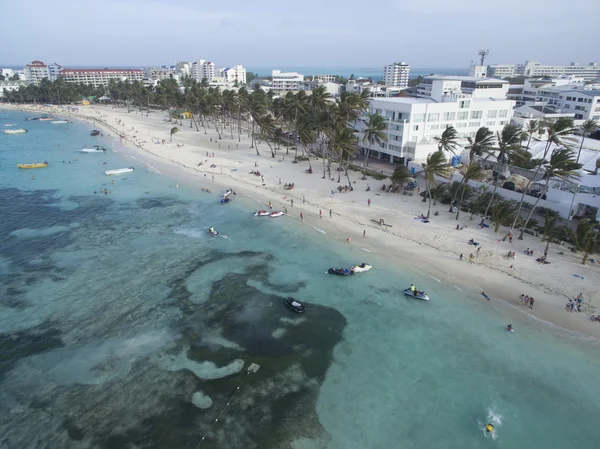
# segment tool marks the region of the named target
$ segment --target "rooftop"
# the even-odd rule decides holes
[[[484,83],[508,84],[508,81],[495,78],[482,78],[467,76],[457,76],[435,75],[431,75],[429,76],[425,76],[424,79],[437,80],[447,80],[460,81],[481,83],[486,82]]]
[[[385,98],[376,98],[372,101],[378,101],[391,103],[404,104],[433,104],[438,103],[430,98],[403,97],[389,97]]]
[[[121,69],[117,68],[113,69],[78,69],[66,68],[61,70],[60,69],[60,73],[99,73],[97,72],[104,73],[124,72],[131,73],[143,73],[143,70],[139,69]]]

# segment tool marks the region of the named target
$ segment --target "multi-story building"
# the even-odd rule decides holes
[[[320,86],[324,87],[327,93],[328,93],[333,97],[338,97],[341,92],[341,84],[333,82],[322,81],[316,80],[312,80],[306,81],[301,82],[299,86],[299,90],[310,91],[315,89]]]
[[[144,70],[144,75],[146,79],[154,81],[160,81],[160,80],[173,78],[178,79],[179,75],[176,71],[175,66],[168,66],[164,65],[159,67],[149,67]]]
[[[15,81],[10,81],[6,80],[4,81],[0,81],[0,97],[1,99],[4,95],[4,90],[8,91],[9,92],[13,91],[18,90],[22,87],[26,86],[30,83],[28,82],[23,80]]]
[[[203,64],[202,73],[202,78],[206,78],[209,82],[212,80],[215,75],[215,65],[214,63],[209,61],[210,62],[206,62]]]
[[[489,98],[478,97],[468,94],[444,95],[439,100],[432,97],[425,98],[403,97],[372,99],[369,105],[369,113],[378,113],[387,119],[387,141],[372,149],[370,154],[380,158],[386,157],[391,162],[406,162],[406,159],[423,160],[430,153],[437,149],[434,137],[439,136],[447,127],[452,126],[457,130],[460,138],[474,137],[479,127],[486,126],[494,133],[501,130],[510,121],[513,111],[514,102],[501,98]],[[358,140],[363,154],[367,153],[368,145],[362,142],[364,123],[360,123]]]
[[[275,92],[297,91],[300,87],[300,83],[304,82],[304,77],[302,74],[294,72],[282,72],[279,70],[272,70],[272,85],[271,89]]]
[[[509,85],[508,81],[491,78],[480,78],[464,76],[450,76],[433,75],[424,77],[423,81],[417,86],[417,97],[431,98],[437,101],[443,101],[444,98],[456,98],[467,95],[477,98],[493,98],[506,99],[508,91]]]
[[[336,82],[337,76],[335,75],[317,75],[316,78],[317,81],[326,82]]]
[[[197,60],[199,61],[195,61],[191,64],[190,75],[193,78],[198,82],[201,82],[204,78],[209,82],[216,76],[215,71],[215,63],[201,59]]]
[[[246,69],[241,65],[237,65],[230,68],[226,68],[222,69],[223,75],[226,81],[234,86],[237,82],[237,85],[242,85],[246,84]]]
[[[67,68],[60,70],[59,75],[61,77],[67,82],[91,85],[95,87],[103,86],[107,85],[111,79],[120,80],[131,82],[136,81],[142,81],[144,77],[144,71],[140,69],[110,69],[106,68],[102,69],[78,69]]]
[[[64,68],[62,66],[56,63],[48,64],[48,68],[49,76],[50,81],[56,81],[59,76],[59,72]]]
[[[469,70],[469,74],[468,76],[476,78],[486,78],[487,76],[487,66],[483,65],[477,65],[472,63],[470,66]]]
[[[574,62],[569,65],[543,65],[537,61],[526,61],[526,64],[512,64],[490,65],[487,69],[487,75],[491,77],[501,78],[517,76],[519,75],[529,77],[552,77],[556,78],[564,76],[574,76],[582,78],[586,81],[594,81],[600,78],[600,65],[591,61],[588,65],[581,65]]]
[[[183,77],[187,77],[191,76],[191,71],[192,63],[191,63],[187,61],[177,61],[175,64],[175,69],[177,73],[178,73]]]
[[[37,85],[45,78],[50,80],[50,72],[47,64],[41,61],[36,60],[25,66],[25,73],[26,81]]]
[[[410,72],[410,65],[404,62],[395,62],[391,64],[384,67],[383,76],[383,80],[386,86],[393,87],[408,87],[409,78]]]

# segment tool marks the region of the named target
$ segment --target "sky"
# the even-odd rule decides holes
[[[381,67],[395,61],[405,61],[413,67],[467,67],[481,49],[490,49],[488,63],[518,63],[533,59],[548,64],[558,64],[600,62],[600,27],[597,23],[600,11],[600,0],[505,0],[492,2],[477,0],[379,0],[375,1],[353,0],[225,0],[98,0],[42,0],[10,1],[1,2],[0,27],[5,38],[0,54],[0,65],[23,65],[33,60],[58,63],[66,67],[86,66],[135,67],[170,64],[177,60],[208,59],[219,67],[241,64],[247,67]]]

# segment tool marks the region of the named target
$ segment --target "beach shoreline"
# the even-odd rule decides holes
[[[555,265],[541,266],[523,254],[524,246],[531,247],[539,255],[545,246],[535,237],[509,245],[498,240],[502,234],[493,234],[492,229],[482,230],[476,226],[478,218],[472,221],[466,215],[458,222],[447,216],[447,205],[438,205],[439,216],[432,216],[432,222],[425,224],[413,218],[427,209],[421,198],[382,193],[378,186],[386,181],[361,181],[358,173],[352,173],[354,192],[330,194],[330,190],[347,182],[342,174],[340,183],[322,178],[321,161],[313,160],[313,175],[306,174],[307,163],[292,164],[293,154],[285,154],[285,147],[272,159],[266,144],[262,144],[258,157],[245,134],[239,143],[237,133],[224,129],[220,141],[214,127],[198,131],[178,125],[181,131],[174,136],[175,143],[167,143],[169,130],[174,125],[165,119],[165,112],[137,113],[109,106],[83,106],[76,112],[38,106],[0,105],[6,109],[47,112],[91,123],[111,136],[108,140],[114,142],[116,138],[143,163],[154,167],[161,173],[197,187],[216,189],[234,188],[240,199],[264,208],[271,200],[276,209],[287,208],[289,217],[298,220],[302,211],[305,223],[326,232],[327,236],[356,249],[359,258],[369,259],[375,256],[380,263],[394,264],[398,257],[409,259],[412,267],[429,275],[433,282],[441,282],[485,299],[480,292],[485,291],[494,304],[497,299],[537,319],[600,339],[600,324],[589,321],[589,313],[570,313],[565,311],[565,302],[582,291],[590,313],[600,307],[600,295],[594,288],[600,280],[598,267],[577,265],[578,255],[555,256],[557,249],[551,247],[551,260],[557,260]],[[475,249],[465,244],[470,237],[479,241],[483,249],[473,264],[468,263],[469,252]],[[523,293],[536,298],[535,308],[531,310],[519,305],[518,296]],[[504,260],[502,256],[507,245],[519,255],[514,261]],[[266,185],[262,185],[260,178],[249,174],[255,163],[266,178]],[[388,228],[370,221],[380,218],[394,227]],[[290,191],[283,191],[283,183],[294,182],[295,188]],[[458,223],[468,226],[468,230],[456,231],[453,227]],[[369,182],[372,192],[364,191]],[[464,254],[464,261],[459,261],[458,254]],[[367,206],[367,198],[374,202]],[[332,169],[332,177],[338,174]]]

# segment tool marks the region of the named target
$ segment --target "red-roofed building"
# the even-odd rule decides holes
[[[144,74],[143,70],[139,69],[121,69],[115,68],[111,69],[107,68],[101,69],[81,69],[65,68],[59,71],[59,76],[63,78],[66,82],[91,85],[95,87],[108,85],[110,79],[121,80],[130,82],[143,80]]]

